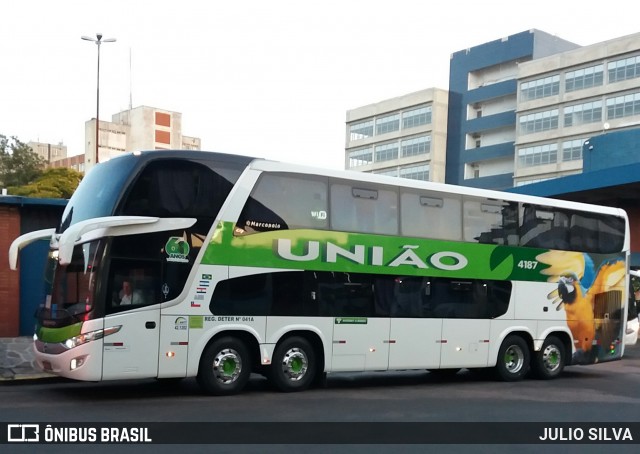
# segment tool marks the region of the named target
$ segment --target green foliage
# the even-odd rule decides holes
[[[42,198],[62,198],[66,199],[70,198],[82,179],[82,174],[75,170],[68,168],[51,168],[42,172],[41,176],[37,178],[29,184],[19,187],[9,187],[9,193],[15,195]]]
[[[41,175],[46,163],[44,159],[32,151],[30,147],[15,137],[8,138],[0,133],[0,184],[3,187],[14,187],[27,185],[32,182]]]

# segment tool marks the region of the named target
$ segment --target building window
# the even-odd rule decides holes
[[[350,140],[352,141],[359,140],[371,137],[373,137],[373,120],[368,120],[358,123],[354,124],[350,126]]]
[[[608,82],[611,83],[628,79],[635,78],[640,76],[640,56],[632,57],[611,62],[608,63]]]
[[[584,124],[598,122],[602,122],[602,101],[595,101],[593,102],[586,103],[579,105],[569,106],[564,108],[564,127],[577,126]]]
[[[559,93],[559,82],[560,78],[559,75],[555,75],[527,82],[523,82],[520,87],[522,101],[526,101],[556,95]]]
[[[403,139],[401,144],[402,152],[402,157],[406,157],[426,154],[429,153],[431,146],[431,136],[422,136],[404,140]]]
[[[568,92],[579,90],[602,85],[603,83],[603,64],[590,67],[568,72],[565,75],[565,91]]]
[[[402,117],[402,128],[405,129],[427,124],[431,124],[432,114],[432,106],[423,107],[416,109],[403,112]]]
[[[520,167],[529,167],[553,163],[557,163],[557,151],[558,147],[556,143],[518,149],[518,158]]]
[[[170,131],[155,130],[155,141],[156,143],[169,144],[171,143],[170,138]]]
[[[156,112],[155,113],[155,124],[159,126],[170,127],[171,125],[171,115],[166,113]]]
[[[429,164],[424,164],[420,165],[400,168],[399,173],[399,177],[403,178],[424,181],[429,181]]]
[[[373,163],[373,147],[367,147],[350,151],[348,154],[349,162],[349,168],[353,168]]]
[[[520,132],[522,134],[529,134],[558,128],[558,117],[559,113],[558,109],[553,109],[549,111],[539,112],[527,115],[524,115],[519,118]]]
[[[376,119],[376,135],[383,134],[399,130],[400,126],[400,113],[396,114],[390,115]]]
[[[636,115],[640,114],[640,92],[608,99],[606,100],[607,114],[607,119],[613,119]]]
[[[563,142],[562,147],[563,152],[562,155],[562,161],[564,162],[578,160],[582,160],[582,149],[585,139],[576,139],[572,140]]]
[[[394,177],[398,177],[398,171],[397,167],[395,167],[391,169],[378,170],[373,172],[374,174]]]
[[[554,178],[540,178],[538,179],[524,180],[517,182],[515,186],[517,187],[522,186],[529,184],[538,183],[538,182],[547,181],[552,179]]]
[[[386,143],[388,144],[379,145],[375,147],[375,161],[378,162],[384,161],[393,160],[398,158],[398,142]]]

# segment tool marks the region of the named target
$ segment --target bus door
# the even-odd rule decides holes
[[[487,367],[491,324],[488,303],[488,285],[485,281],[473,280],[449,279],[443,283],[447,286],[441,290],[446,297],[435,309],[438,316],[442,318],[441,362],[440,368],[481,367]]]
[[[159,269],[159,262],[152,260],[113,258],[111,262],[107,295],[105,329],[119,327],[118,331],[103,338],[103,380],[114,379],[156,377],[158,373],[158,356],[160,332],[160,312]]]
[[[389,339],[389,317],[377,313],[374,300],[373,284],[366,275],[350,275],[346,273],[328,273],[330,281],[318,283],[318,294],[320,305],[320,315],[333,317],[334,322],[333,337],[332,371],[383,370],[388,369]]]
[[[120,331],[103,338],[103,380],[116,379],[157,377],[158,368],[158,357],[157,353],[159,345],[160,321],[160,312],[158,306],[142,308],[138,311],[126,312],[105,317],[105,329],[118,326]]]
[[[424,277],[396,277],[393,283],[393,296],[391,300],[391,308],[389,368],[394,369],[438,368],[440,364],[442,320],[432,318],[431,308],[432,278]]]

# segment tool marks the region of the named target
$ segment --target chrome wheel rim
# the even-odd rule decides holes
[[[299,381],[304,377],[308,369],[308,362],[304,351],[299,348],[292,348],[286,352],[286,353],[283,357],[281,365],[283,373],[288,380],[293,381]]]
[[[506,370],[510,373],[515,374],[519,372],[523,367],[524,363],[524,352],[518,345],[512,345],[506,349],[504,357],[504,363]]]
[[[213,363],[213,371],[215,379],[222,384],[230,384],[237,380],[242,370],[242,360],[239,354],[233,349],[228,348],[220,351],[215,357]]]
[[[546,370],[550,372],[555,372],[560,368],[561,360],[561,354],[560,350],[557,346],[552,344],[547,346],[542,353],[542,359],[543,365]]]

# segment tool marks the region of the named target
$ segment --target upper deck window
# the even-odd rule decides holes
[[[265,173],[261,177],[252,192],[243,209],[236,226],[235,234],[245,234],[265,231],[304,228],[327,229],[327,178],[314,178],[308,175],[293,175],[273,173]]]

